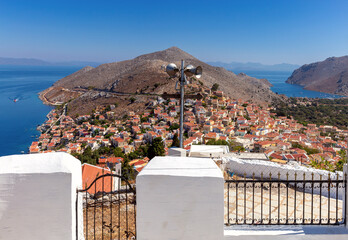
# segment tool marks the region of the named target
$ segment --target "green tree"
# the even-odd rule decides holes
[[[148,150],[148,157],[151,159],[155,157],[156,156],[164,156],[165,152],[164,145],[163,141],[161,137],[156,137],[158,138],[153,139],[153,141]]]
[[[246,149],[242,146],[234,146],[233,149],[233,151],[244,152],[245,150]]]
[[[178,129],[180,126],[178,123],[173,123],[170,127],[169,129],[173,131],[174,130]]]
[[[129,161],[130,162],[128,158],[125,158],[123,162],[122,161],[121,169],[122,175],[125,179],[130,180],[132,180],[134,177],[134,169],[133,167],[129,165]]]
[[[99,154],[100,155],[104,155],[112,153],[111,149],[109,148],[111,147],[104,146],[102,147],[101,147],[97,150]]]
[[[225,140],[219,139],[220,140],[211,139],[207,141],[206,145],[228,145],[229,147],[229,143]]]
[[[107,105],[105,109],[105,111],[110,111],[111,110],[111,106],[109,105]]]
[[[345,161],[341,159],[342,160],[340,160],[336,163],[336,167],[335,165],[337,171],[343,171],[343,166],[345,162]]]
[[[112,136],[114,135],[114,133],[110,133],[112,132],[108,133],[104,136],[107,140],[108,139]]]
[[[214,83],[211,89],[213,91],[217,91],[219,87],[219,84],[218,83]]]
[[[180,141],[178,137],[178,135],[179,134],[175,133],[173,139],[172,147],[180,147]]]
[[[92,151],[91,147],[89,145],[84,151],[82,154],[80,154],[76,153],[72,155],[79,159],[82,163],[88,163],[94,165],[96,165],[98,161],[100,156],[98,152],[99,151]]]
[[[115,157],[120,157],[125,158],[125,156],[121,148],[119,147],[117,147],[115,148],[113,153]]]
[[[338,153],[341,159],[336,163],[336,170],[341,171],[343,171],[343,166],[346,162],[347,164],[347,155],[345,150],[341,149]]]
[[[146,117],[141,117],[141,123],[146,122],[148,122],[148,118]]]
[[[315,154],[321,152],[317,149],[311,148],[304,146],[303,146],[298,143],[292,143],[292,148],[297,148],[305,150],[308,155]]]
[[[80,136],[79,135],[79,130],[77,129],[75,129],[73,133],[74,137]]]
[[[347,155],[345,150],[344,149],[340,149],[342,150],[338,151],[338,153],[340,157],[344,162],[345,164],[347,161]]]
[[[131,103],[133,103],[137,100],[136,99],[135,97],[131,97],[130,100]]]

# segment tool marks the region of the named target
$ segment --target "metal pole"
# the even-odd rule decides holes
[[[181,99],[180,108],[180,148],[183,148],[183,125],[184,107],[184,83],[185,79],[184,72],[184,60],[182,60],[181,63],[181,71],[180,88]]]

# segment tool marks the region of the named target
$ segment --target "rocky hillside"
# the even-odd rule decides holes
[[[205,63],[176,47],[172,47],[165,50],[148,54],[142,55],[131,60],[111,63],[103,64],[95,68],[90,67],[86,67],[58,81],[51,87],[40,94],[41,98],[48,103],[63,102],[74,99],[70,104],[70,108],[78,108],[77,103],[81,103],[94,105],[93,101],[99,98],[110,98],[115,94],[124,95],[131,94],[135,96],[143,97],[148,94],[152,94],[175,93],[175,84],[177,79],[169,78],[163,68],[169,63],[173,62],[180,66],[181,59],[185,59],[185,65],[191,64],[195,66],[201,65],[203,69],[203,76],[200,80],[203,85],[210,87],[215,83],[219,84],[221,90],[233,98],[247,100],[260,104],[269,104],[274,100],[280,99],[280,97],[271,91],[269,82],[264,79],[261,80],[242,74],[237,75],[232,72],[220,67],[214,67]],[[99,99],[101,105],[104,102]],[[76,96],[77,92],[79,96]]]
[[[348,56],[344,56],[342,57],[332,57],[328,58],[324,61],[304,65],[293,72],[286,82],[292,84],[297,84],[305,87],[305,89],[323,92],[335,94],[348,96]]]

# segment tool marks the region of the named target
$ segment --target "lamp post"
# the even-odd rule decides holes
[[[180,143],[180,148],[183,148],[183,131],[184,111],[184,87],[187,83],[187,81],[186,76],[191,77],[191,76],[195,76],[196,78],[200,78],[202,74],[202,67],[199,66],[195,68],[191,65],[184,67],[184,60],[181,60],[181,69],[177,69],[179,68],[173,63],[171,63],[166,66],[166,70],[167,74],[171,77],[176,77],[178,72],[180,71],[181,72],[180,77],[178,82],[180,83],[180,133],[179,137]]]

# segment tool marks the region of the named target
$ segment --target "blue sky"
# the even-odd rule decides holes
[[[30,57],[53,61],[83,60],[88,61],[108,62],[129,59],[142,54],[177,46],[204,61],[243,62],[260,62],[266,64],[285,63],[302,64],[323,60],[328,57],[348,55],[348,1],[342,0],[299,0],[253,1],[249,0],[231,1],[137,1],[125,0],[121,1],[55,0],[36,1],[0,0],[0,57]]]

